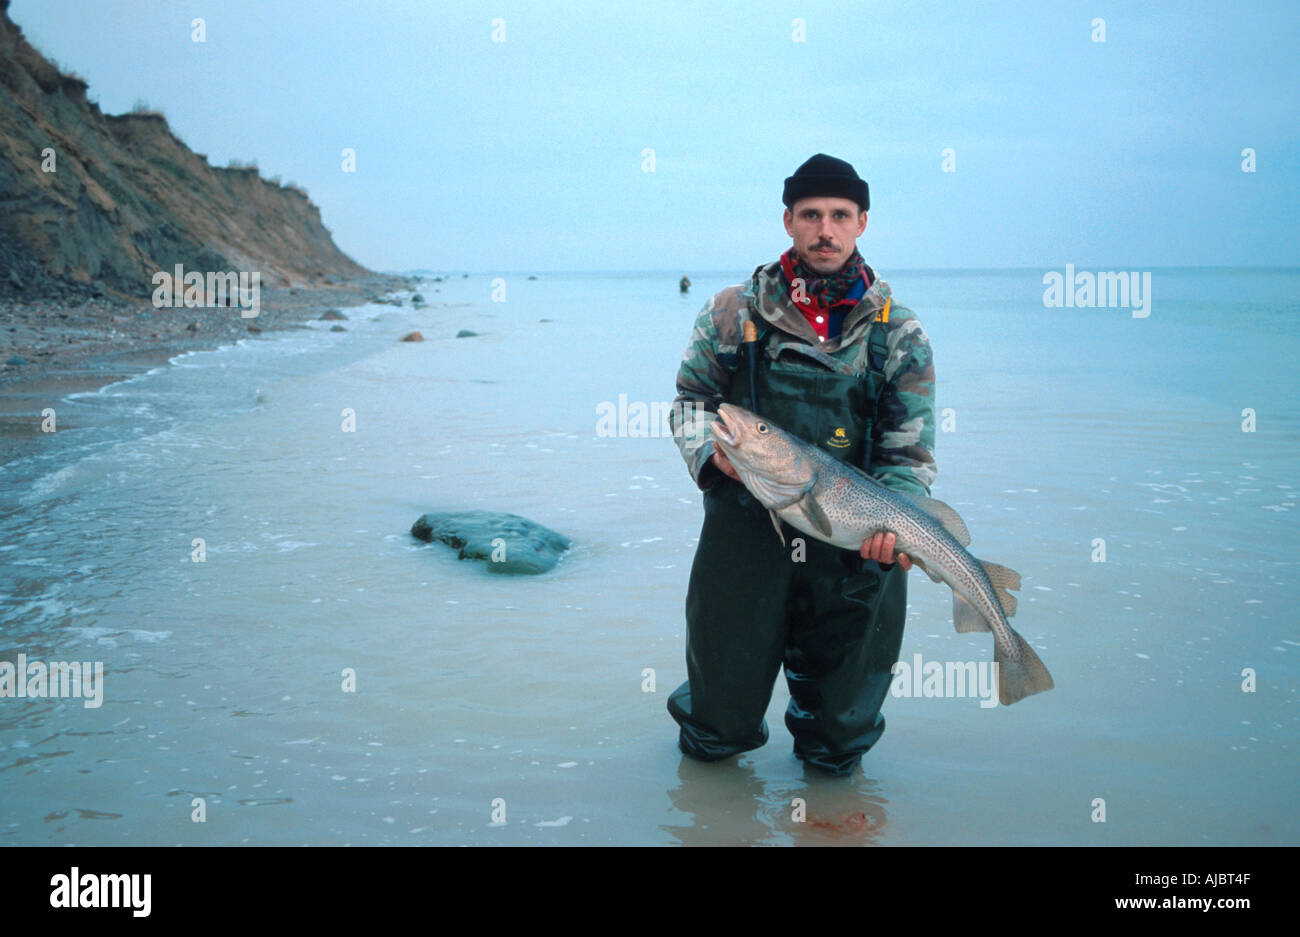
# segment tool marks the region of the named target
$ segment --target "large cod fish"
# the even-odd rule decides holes
[[[857,552],[864,541],[880,531],[896,534],[895,552],[904,553],[934,581],[948,583],[954,595],[953,620],[957,633],[992,631],[999,674],[999,699],[1004,706],[1054,687],[1053,679],[1035,652],[1008,623],[1018,603],[1008,590],[1020,589],[1020,575],[1014,570],[975,558],[965,548],[971,538],[961,517],[949,505],[931,498],[894,492],[855,467],[841,462],[751,412],[730,404],[722,404],[711,429],[717,447],[733,465],[745,486],[770,513],[779,536],[781,520],[817,539]]]

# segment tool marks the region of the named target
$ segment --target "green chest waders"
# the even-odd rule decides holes
[[[670,695],[667,709],[680,725],[680,750],[701,760],[716,760],[759,747],[769,739],[764,717],[779,670],[784,666],[791,697],[785,718],[798,758],[837,775],[850,773],[885,730],[880,708],[892,680],[891,668],[898,658],[906,611],[906,574],[898,565],[889,569],[782,525],[787,545],[782,546],[767,512],[739,482],[724,477],[704,493],[705,515],[686,597],[688,680]],[[870,451],[879,374],[858,376],[829,369],[787,344],[774,359],[769,343],[755,377],[760,414],[841,460],[863,466]],[[748,367],[742,355],[726,400],[751,409]]]

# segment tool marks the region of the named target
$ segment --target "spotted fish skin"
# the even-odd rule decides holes
[[[1053,687],[1052,678],[1032,648],[1009,624],[1008,618],[1016,612],[1016,601],[1009,591],[1021,587],[1018,572],[977,558],[964,549],[971,539],[960,516],[944,502],[891,490],[864,472],[842,462],[745,409],[724,403],[712,428],[715,444],[733,465],[747,489],[777,518],[813,537],[854,552],[877,532],[893,532],[896,552],[905,554],[935,581],[948,584],[954,595],[954,624],[958,632],[991,631],[994,637],[995,659],[999,664],[999,697],[1004,705]]]

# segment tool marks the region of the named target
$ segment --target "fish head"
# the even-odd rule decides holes
[[[725,403],[719,406],[718,419],[710,424],[716,447],[730,461],[745,485],[765,507],[778,509],[801,497],[814,485],[817,469],[807,454],[811,447],[758,415],[734,405]]]

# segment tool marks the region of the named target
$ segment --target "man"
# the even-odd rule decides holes
[[[746,407],[901,492],[927,494],[934,477],[934,375],[929,341],[912,311],[892,303],[888,286],[864,263],[855,243],[867,226],[868,187],[849,163],[818,153],[784,181],[784,225],[794,244],[778,261],[757,268],[750,281],[715,294],[699,315],[677,376],[678,395],[672,418],[675,440],[704,497],[705,516],[686,596],[688,679],[669,697],[668,710],[680,725],[679,746],[687,755],[709,762],[762,746],[769,738],[764,716],[779,669],[784,666],[791,697],[785,720],[794,740],[794,754],[807,764],[834,774],[849,775],[885,729],[880,710],[899,654],[906,610],[906,573],[911,559],[894,552],[894,534],[876,534],[855,554],[786,528],[783,547],[766,512],[739,481],[735,470],[713,444],[710,427],[721,401]],[[746,320],[757,326],[759,354],[752,384],[741,341]]]

